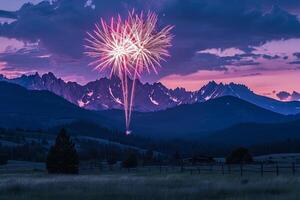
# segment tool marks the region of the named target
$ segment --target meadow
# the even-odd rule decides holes
[[[79,199],[94,200],[130,200],[141,199],[150,200],[157,199],[167,200],[187,199],[185,200],[204,199],[236,200],[269,199],[276,200],[299,199],[300,191],[300,178],[296,176],[267,176],[263,177],[255,176],[249,176],[241,177],[237,175],[225,175],[193,174],[185,173],[181,174],[177,173],[172,174],[144,173],[135,172],[131,173],[117,173],[89,175],[77,175],[73,176],[59,175],[49,175],[41,172],[31,173],[5,174],[0,175],[0,200],[42,200],[62,199],[66,200],[70,199],[75,200]]]

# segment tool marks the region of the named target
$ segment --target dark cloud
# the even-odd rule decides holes
[[[276,94],[276,96],[281,100],[288,100],[286,99],[290,98],[291,94],[285,91],[282,91]]]
[[[268,55],[262,55],[262,57],[269,60],[278,59],[281,57],[277,55],[272,56]]]
[[[300,101],[300,93],[294,91],[291,96],[292,98],[293,99],[291,100]]]
[[[239,66],[254,65],[258,65],[260,64],[253,59],[254,58],[259,57],[259,55],[251,54],[245,54],[230,56],[222,57],[217,55],[206,53],[196,53],[190,62],[186,63],[185,65],[190,67],[190,70],[195,70],[193,71],[202,70],[211,70],[226,71],[228,66]]]
[[[74,77],[73,81],[79,81],[79,83],[84,83],[89,80],[93,80],[97,78],[96,73],[90,73],[91,67],[90,71],[86,65],[87,61],[86,58],[80,59],[75,59],[68,57],[52,55],[46,49],[42,49],[38,47],[35,48],[31,46],[22,48],[14,52],[5,52],[0,54],[0,61],[6,63],[2,66],[1,71],[7,72],[11,75],[18,75],[21,73],[31,73],[36,72],[45,73],[50,71],[56,74],[57,76],[66,78],[70,77]],[[85,68],[81,67],[85,65]],[[88,70],[83,70],[86,68]]]
[[[291,61],[293,62],[289,62],[289,64],[296,65],[300,65],[300,61]]]
[[[282,91],[276,94],[276,96],[281,100],[286,100],[295,101],[299,101],[300,99],[300,93],[295,92],[295,91],[291,94],[285,91]]]
[[[300,59],[300,52],[297,52],[293,54],[296,58],[297,56],[297,59]]]
[[[269,10],[258,7],[259,1],[253,1],[252,5],[249,1],[237,1],[233,0],[221,1],[213,1],[209,0],[205,1],[188,0],[178,1],[165,9],[166,16],[166,20],[176,25],[175,33],[176,37],[175,46],[179,43],[191,44],[185,47],[181,47],[180,52],[192,52],[198,50],[213,48],[226,48],[235,47],[244,50],[250,46],[257,46],[267,41],[278,39],[300,37],[300,25],[297,16],[290,13],[282,9],[278,6],[269,7]],[[182,61],[190,61],[193,57],[193,53],[185,54],[181,56]],[[182,64],[176,61],[170,64],[176,71],[180,71]],[[185,70],[189,73],[193,71],[194,67]],[[268,6],[271,2],[266,2],[264,6]],[[175,56],[176,54],[178,49],[174,48]]]
[[[50,59],[42,56],[44,55],[42,54],[43,50],[35,49],[29,49],[23,48],[15,52],[7,53],[2,53],[0,56],[0,60],[9,63],[9,68],[5,69],[13,70],[17,69],[28,70],[36,68],[34,69],[39,69],[48,68],[50,64]]]
[[[242,75],[242,77],[246,77],[257,76],[261,75],[261,73],[250,73],[252,74],[248,74]]]
[[[166,0],[161,1],[153,0],[146,1],[142,0],[92,0],[95,10],[90,6],[86,6],[86,0],[58,0],[53,3],[45,2],[36,5],[26,4],[18,12],[5,12],[5,16],[17,17],[18,20],[10,24],[0,25],[0,36],[8,37],[30,42],[35,42],[39,41],[39,45],[54,56],[77,60],[77,64],[85,66],[83,52],[83,45],[86,32],[92,29],[94,24],[102,17],[106,18],[117,13],[125,14],[133,8],[137,10],[156,10],[160,16],[159,25],[171,24],[175,25],[174,33],[176,36],[171,50],[172,58],[168,59],[168,63],[163,63],[163,68],[161,76],[167,75],[172,73],[185,74],[203,69],[214,70],[212,69],[225,70],[224,66],[236,62],[236,65],[257,65],[258,63],[254,61],[255,55],[240,55],[233,58],[221,58],[217,56],[194,54],[198,51],[211,48],[223,48],[236,47],[249,53],[251,49],[249,46],[255,46],[274,39],[286,39],[300,36],[300,24],[296,15],[291,14],[291,10],[300,9],[300,1],[292,0],[283,1],[265,0]],[[13,62],[14,66],[20,66],[15,63],[22,60],[5,58],[7,62]],[[264,55],[265,59],[278,59],[275,57]],[[252,60],[244,60],[245,57],[252,57]],[[37,65],[41,61],[37,60]]]

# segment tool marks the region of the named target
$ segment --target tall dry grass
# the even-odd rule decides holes
[[[97,175],[61,176],[37,175],[4,175],[0,176],[0,200],[46,200],[50,199],[58,200],[62,199],[67,200],[127,200],[151,200],[155,199],[170,200],[177,200],[212,199],[221,200],[238,199],[249,200],[270,199],[274,200],[299,199],[300,193],[300,179],[296,177],[242,177],[235,176],[191,175],[184,174],[162,175],[155,174],[149,175],[127,174]]]

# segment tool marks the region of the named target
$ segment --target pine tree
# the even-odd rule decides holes
[[[56,143],[52,146],[48,154],[46,163],[47,167],[48,173],[67,174],[76,174],[78,173],[79,165],[79,160],[77,152],[74,144],[70,138],[67,134],[65,129],[61,129],[61,130],[56,139]]]

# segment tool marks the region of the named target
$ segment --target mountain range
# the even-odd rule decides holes
[[[183,138],[197,136],[202,136],[211,132],[221,130],[240,123],[248,123],[252,122],[259,123],[273,123],[289,121],[297,116],[286,116],[257,106],[253,104],[233,96],[225,96],[198,103],[181,105],[164,110],[153,112],[134,112],[132,120],[132,129],[134,133],[145,137],[158,138]],[[80,120],[89,121],[108,128],[113,129],[124,130],[124,115],[122,110],[116,110],[94,111],[81,108],[73,104],[61,97],[48,91],[30,90],[16,84],[0,81],[0,127],[17,128],[26,128],[43,129],[65,124]]]
[[[205,85],[199,90],[194,92],[188,91],[182,88],[170,89],[166,88],[163,84],[159,83],[150,84],[137,81],[136,86],[136,93],[134,105],[134,110],[141,112],[150,112],[163,110],[185,104],[192,104],[206,101],[224,96],[233,96],[244,100],[266,109],[286,115],[295,114],[300,113],[300,102],[296,101],[286,102],[279,101],[274,99],[256,94],[244,85],[232,83],[228,84],[218,83],[212,81]],[[121,83],[118,77],[104,78],[81,85],[75,82],[67,82],[57,77],[52,73],[50,72],[41,76],[37,73],[32,75],[22,75],[21,77],[9,79],[0,74],[0,81],[4,81],[20,85],[30,90],[47,90],[56,94],[64,98],[70,102],[79,106],[80,107],[91,110],[97,110],[122,109],[122,100]],[[129,86],[130,88],[133,82],[129,79]]]
[[[130,144],[138,146],[141,144],[147,144],[146,140],[166,142],[170,145],[174,141],[181,141],[177,144],[186,144],[190,145],[193,142],[198,142],[210,149],[213,147],[228,145],[232,146],[264,144],[275,142],[282,142],[288,139],[295,139],[300,138],[299,134],[299,125],[300,115],[286,116],[260,107],[236,97],[232,96],[225,96],[197,103],[181,105],[164,110],[152,112],[134,112],[132,122],[133,137],[138,137],[135,139],[121,136],[124,129],[124,115],[122,110],[112,110],[96,111],[84,109],[79,107],[59,96],[49,91],[29,90],[16,84],[0,81],[0,128],[12,129],[41,130],[47,131],[56,130],[55,133],[61,127],[65,127],[76,135],[107,139],[118,142],[121,144]],[[118,132],[121,134],[112,135],[113,132]]]

